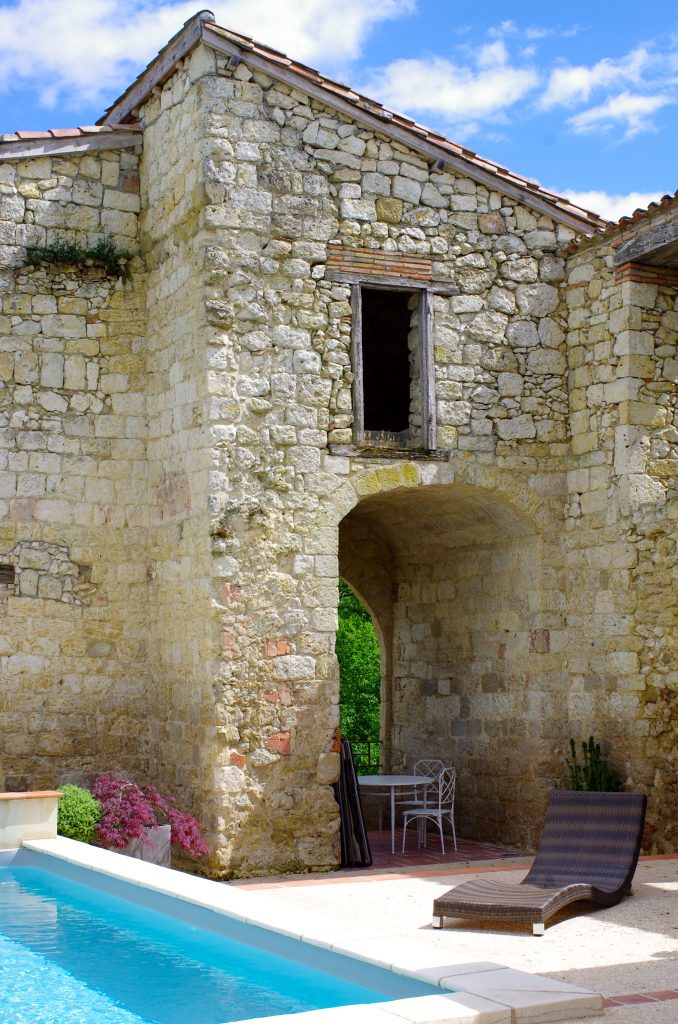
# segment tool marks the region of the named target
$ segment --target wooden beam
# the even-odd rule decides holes
[[[558,208],[527,189],[523,189],[425,139],[418,138],[415,134],[391,122],[386,115],[381,117],[337,96],[330,91],[288,67],[281,66],[257,53],[236,45],[205,26],[202,37],[203,42],[220,52],[231,55],[236,53],[247,66],[261,71],[320,101],[325,105],[347,115],[353,120],[400,142],[408,148],[424,155],[430,160],[443,160],[446,165],[504,195],[516,199],[524,205],[547,215],[578,232],[593,234],[599,227],[584,217],[579,217]]]
[[[364,439],[364,387],[362,337],[362,296],[360,284],[352,284],[351,293],[352,327],[352,359],[354,379],[353,384],[353,431],[354,441],[359,445]]]
[[[141,146],[143,141],[143,133],[120,131],[89,135],[58,138],[46,138],[31,140],[19,140],[15,142],[0,143],[0,161],[4,160],[25,158],[127,148]]]
[[[326,280],[333,282],[353,285],[362,283],[363,287],[374,288],[397,289],[410,289],[420,291],[424,289],[429,289],[435,294],[446,296],[460,295],[459,287],[448,282],[425,280],[398,276],[374,275],[367,270],[361,273],[352,273],[340,270],[328,269],[325,276]]]
[[[436,413],[435,390],[435,369],[433,355],[433,299],[430,291],[426,290],[421,294],[419,311],[420,359],[420,379],[422,430],[422,444],[425,449],[432,450],[436,448]]]
[[[153,89],[168,79],[174,71],[177,64],[202,40],[203,28],[207,21],[215,22],[214,15],[209,11],[201,11],[198,15],[188,21],[185,26],[178,34],[174,42],[165,49],[113,105],[98,123],[103,124],[121,124],[131,115],[134,110],[144,102]]]
[[[366,444],[360,445],[344,445],[328,444],[328,450],[331,455],[363,458],[367,460],[435,461],[446,462],[450,459],[450,450],[444,449],[434,449],[399,447],[387,447],[371,446]]]
[[[662,265],[666,257],[676,262],[678,255],[678,218],[671,221],[650,228],[641,232],[620,246],[614,254],[614,266],[632,262],[650,262],[654,265]]]

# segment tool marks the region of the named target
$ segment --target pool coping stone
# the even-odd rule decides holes
[[[489,962],[448,962],[444,956],[417,942],[391,937],[380,928],[334,928],[332,938],[328,940],[328,922],[318,914],[295,912],[293,921],[278,908],[269,908],[264,894],[148,863],[62,837],[24,841],[23,846],[28,850],[190,903],[210,911],[332,951],[453,992],[360,1005],[360,1024],[532,1024],[599,1015],[604,1011],[602,995],[572,985]],[[354,1024],[358,1007],[354,1005],[236,1022],[233,1024]]]

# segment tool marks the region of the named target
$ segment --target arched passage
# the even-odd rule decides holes
[[[537,756],[544,748],[540,714],[542,696],[563,690],[557,662],[549,657],[549,618],[544,616],[539,595],[543,587],[543,540],[533,518],[497,493],[467,484],[454,483],[395,488],[366,496],[342,519],[339,532],[339,570],[372,612],[382,640],[382,732],[385,770],[402,771],[420,756],[437,756],[456,765],[459,775],[461,833],[487,839],[525,842],[525,803],[532,791],[538,805],[545,789],[544,776],[554,769]]]

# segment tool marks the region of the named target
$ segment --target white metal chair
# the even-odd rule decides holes
[[[437,802],[424,804],[406,809],[403,815],[403,837],[402,852],[405,852],[407,829],[410,822],[416,820],[418,827],[418,846],[426,845],[426,827],[429,820],[437,825],[440,836],[442,853],[445,854],[443,822],[449,819],[455,852],[457,847],[454,819],[454,805],[456,778],[456,768],[444,768],[438,777],[437,794]]]
[[[424,758],[415,762],[413,769],[413,775],[433,778],[434,782],[426,785],[418,786],[398,797],[396,801],[397,806],[404,809],[425,806],[437,800],[437,783],[440,773],[447,767],[442,760],[433,758]]]
[[[395,803],[396,809],[425,806],[435,801],[437,792],[437,782],[439,774],[445,767],[444,762],[439,759],[420,759],[414,763],[413,771],[414,775],[432,778],[434,782],[426,785],[418,786],[395,797]],[[380,799],[378,811],[379,815],[378,820],[380,837],[382,832],[383,811],[384,805]],[[380,798],[390,798],[390,790],[374,791],[371,795]]]

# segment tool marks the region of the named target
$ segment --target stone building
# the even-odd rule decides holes
[[[550,786],[564,778],[568,737],[600,737],[628,786],[650,794],[648,849],[676,850],[677,684],[676,656],[678,200],[670,199],[614,226],[264,46],[218,27],[204,11],[191,20],[93,128],[0,136],[0,782],[6,789],[41,788],[117,767],[172,791],[208,825],[214,874],[331,867],[337,860],[337,809],[330,786],[337,776],[338,672],[334,651],[339,573],[353,586],[374,617],[382,649],[384,767],[398,770],[419,754],[444,756],[458,767],[458,816],[462,834],[532,845]],[[124,279],[97,263],[27,262],[30,247],[92,246],[107,235],[129,256]]]

